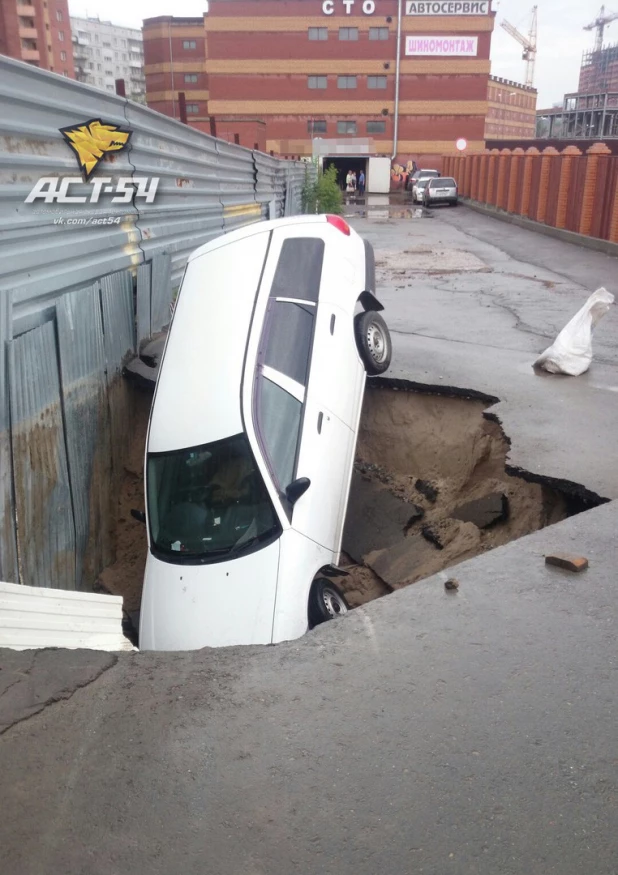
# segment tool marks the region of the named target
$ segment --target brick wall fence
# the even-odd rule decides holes
[[[458,182],[460,194],[473,200],[554,227],[618,243],[618,156],[614,156],[604,143],[595,143],[583,153],[575,146],[568,146],[561,153],[551,146],[541,151],[534,147],[526,149],[493,149],[472,155],[443,157],[443,176],[453,176]]]

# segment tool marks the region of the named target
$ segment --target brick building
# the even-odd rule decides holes
[[[520,139],[533,139],[536,135],[536,112],[537,92],[535,88],[496,77],[490,75],[488,85],[488,107],[485,128],[485,138],[489,140],[503,139],[507,140]]]
[[[432,2],[432,15],[425,14],[429,3],[403,2],[398,130],[396,144],[397,0],[211,0],[204,21],[206,31],[209,110],[216,120],[218,134],[223,124],[232,130],[235,119],[259,119],[265,122],[267,151],[290,156],[311,156],[314,136],[328,142],[319,148],[324,155],[331,140],[334,154],[394,156],[403,167],[411,159],[433,166],[444,153],[454,152],[457,139],[466,138],[470,150],[483,148],[488,89],[490,43],[495,19],[489,2],[464,3]],[[242,145],[253,145],[240,123],[235,130]]]
[[[146,100],[149,107],[174,118],[180,118],[178,94],[184,91],[186,98],[187,118],[190,124],[205,131],[209,131],[208,114],[208,90],[206,66],[206,45],[203,17],[185,18],[161,16],[144,20],[143,24],[144,66],[146,90]]]
[[[69,13],[67,0],[0,0],[0,53],[70,78],[75,78]]]

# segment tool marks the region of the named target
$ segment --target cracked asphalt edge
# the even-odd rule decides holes
[[[16,677],[0,692],[0,736],[56,703],[69,700],[77,691],[93,683],[118,663],[118,653],[101,651],[67,650],[56,648],[46,648],[32,652],[0,650],[0,669],[10,671],[3,664],[9,653],[16,662],[26,652],[30,657],[29,663],[25,660],[25,666],[12,669]],[[54,665],[54,656],[58,657],[59,665]],[[45,652],[47,660],[38,659]]]

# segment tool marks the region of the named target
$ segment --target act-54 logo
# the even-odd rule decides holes
[[[111,203],[118,204],[129,204],[136,198],[143,198],[146,203],[153,203],[159,181],[159,177],[118,177],[115,186],[111,177],[102,176],[91,179],[93,173],[107,154],[122,151],[128,147],[132,132],[98,119],[92,119],[82,124],[61,128],[60,132],[75,156],[83,177],[41,177],[26,198],[26,204],[40,199],[46,203],[70,204],[87,203],[98,203],[101,193],[112,194]],[[90,194],[70,194],[71,186],[82,185],[89,182],[92,189]]]

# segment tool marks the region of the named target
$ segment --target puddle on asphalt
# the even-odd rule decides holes
[[[412,207],[391,207],[388,209],[361,209],[354,212],[345,214],[345,218],[368,218],[373,220],[398,218],[403,219],[422,219],[433,218],[433,213],[421,207],[416,208]]]

